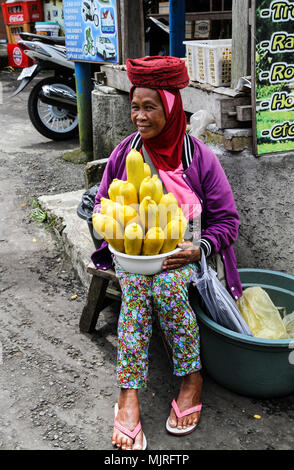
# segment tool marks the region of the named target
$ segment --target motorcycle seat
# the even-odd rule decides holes
[[[54,37],[39,35],[31,33],[20,33],[20,35],[21,39],[26,40],[36,40],[42,42],[46,44],[57,45],[61,45],[65,46],[65,37],[57,36],[52,36]]]

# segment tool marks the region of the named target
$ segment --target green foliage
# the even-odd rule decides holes
[[[271,63],[272,59],[269,55],[268,50],[264,50],[260,48],[259,44],[257,44],[256,47],[256,70],[257,82],[259,82],[259,77],[261,72],[270,68]]]
[[[266,137],[265,136],[261,137],[261,131],[267,129],[271,129],[276,125],[274,124],[282,123],[286,121],[291,121],[291,111],[285,112],[286,111],[274,112],[268,110],[262,111],[257,111],[257,130],[258,148],[260,153],[270,153],[290,151],[293,150],[293,139],[288,139],[277,141],[272,140],[270,136]]]
[[[276,53],[271,53],[269,50],[260,48],[260,43],[265,40],[270,41],[274,32],[283,31],[293,34],[293,21],[279,22],[275,22],[270,18],[260,18],[260,11],[263,9],[268,9],[270,5],[270,0],[258,0],[256,4],[256,54],[256,72],[257,82],[258,84],[260,71],[269,71],[273,63],[282,62],[293,63],[293,51],[280,51]]]
[[[293,34],[293,21],[289,20],[284,22],[280,21],[273,21],[272,15],[263,19],[260,14],[262,9],[268,9],[271,4],[271,0],[256,0],[256,98],[259,103],[266,100],[269,101],[274,93],[278,93],[283,91],[289,93],[291,92],[289,84],[285,82],[282,83],[270,84],[270,77],[261,79],[260,72],[270,72],[274,64],[280,63],[280,62],[289,64],[293,63],[293,51],[283,50],[284,46],[283,42],[279,45],[279,49],[273,52],[268,49],[273,40],[274,33],[285,32],[289,35]],[[276,140],[271,136],[271,132],[267,135],[261,135],[262,131],[270,131],[277,125],[282,125],[283,123],[293,121],[293,110],[272,111],[269,109],[259,109],[256,114],[257,138],[258,149],[259,153],[272,153],[293,150],[293,139],[287,138]],[[266,49],[262,49],[259,44],[267,41],[268,45],[264,43],[264,47],[269,47]]]
[[[271,98],[272,94],[278,92],[285,91],[285,87],[283,83],[279,83],[281,84],[269,85],[260,85],[260,84],[256,87],[256,91],[257,99],[267,99]]]
[[[42,210],[42,209],[39,204],[36,200],[33,200],[32,203],[33,208],[31,211],[31,218],[37,222],[43,223],[44,222],[47,220],[47,212]]]

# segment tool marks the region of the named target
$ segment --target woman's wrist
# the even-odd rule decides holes
[[[191,242],[192,241],[184,241],[178,245],[179,247],[187,253],[187,264],[192,263],[198,261],[201,257],[201,251],[199,247]]]

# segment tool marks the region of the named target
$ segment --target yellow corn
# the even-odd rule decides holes
[[[116,220],[120,222],[123,227],[125,227],[131,222],[136,220],[138,216],[137,212],[132,206],[128,205],[123,205],[125,206],[120,205],[118,212],[118,216]]]
[[[151,170],[150,166],[146,163],[144,161],[144,178],[148,176],[151,176]]]
[[[175,249],[177,246],[183,239],[185,232],[186,229],[185,224],[182,219],[178,217],[178,218],[171,220],[167,225],[164,230],[164,242],[162,247],[160,253],[166,253],[171,251]]]
[[[156,174],[152,176],[152,180],[154,181],[155,185],[155,190],[153,194],[153,198],[156,203],[159,204],[163,195],[163,186],[161,181],[159,177]]]
[[[127,180],[135,186],[137,193],[138,195],[141,182],[144,178],[144,161],[142,155],[137,150],[133,149],[128,153],[128,154],[126,158],[126,168]]]
[[[174,219],[178,219],[177,218],[181,219],[186,228],[187,228],[188,222],[188,221],[185,215],[184,214],[184,213],[180,207],[178,207],[174,216]]]
[[[169,192],[169,193],[163,195],[159,203],[167,206],[172,205],[178,205],[177,200],[173,194],[174,193]]]
[[[163,230],[169,222],[174,218],[178,208],[177,198],[176,200],[175,196],[171,193],[167,193],[162,196],[158,205],[159,215],[159,225]]]
[[[159,217],[157,204],[152,200],[150,196],[146,196],[142,201],[140,204],[139,209],[139,214],[144,228],[146,233],[151,227],[155,226],[158,226],[158,215]]]
[[[120,252],[124,252],[124,236],[123,231],[119,223],[112,217],[105,214],[98,213],[94,213],[92,217],[93,227],[96,232],[101,236],[116,250]]]
[[[114,178],[108,189],[108,194],[110,199],[115,202],[118,202],[117,199],[119,195],[120,184],[123,183],[121,182],[123,181],[116,178]]]
[[[155,255],[159,253],[163,245],[164,241],[164,234],[163,230],[159,227],[153,227],[148,230],[143,243],[142,255]]]
[[[139,191],[139,198],[140,202],[145,198],[143,197],[150,196],[152,200],[155,192],[156,188],[155,184],[153,180],[150,176],[146,176],[141,183]]]
[[[127,181],[123,181],[120,186],[118,201],[119,202],[123,205],[126,205],[137,204],[138,200],[137,196],[137,192],[135,187],[131,182]]]
[[[136,223],[131,223],[125,228],[124,239],[125,253],[131,255],[140,255],[143,241],[143,231],[140,225]]]
[[[117,220],[118,220],[118,215],[121,207],[122,207],[119,203],[115,202],[110,199],[104,198],[102,197],[100,201],[101,205],[100,211],[102,215],[103,214],[108,215],[112,217]]]

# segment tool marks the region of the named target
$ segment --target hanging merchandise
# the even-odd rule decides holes
[[[250,329],[244,320],[237,307],[235,302],[227,290],[218,279],[217,274],[210,266],[207,266],[206,258],[202,250],[200,264],[199,268],[194,273],[192,281],[194,282],[204,303],[209,314],[216,323],[231,330],[245,335],[252,336]]]

